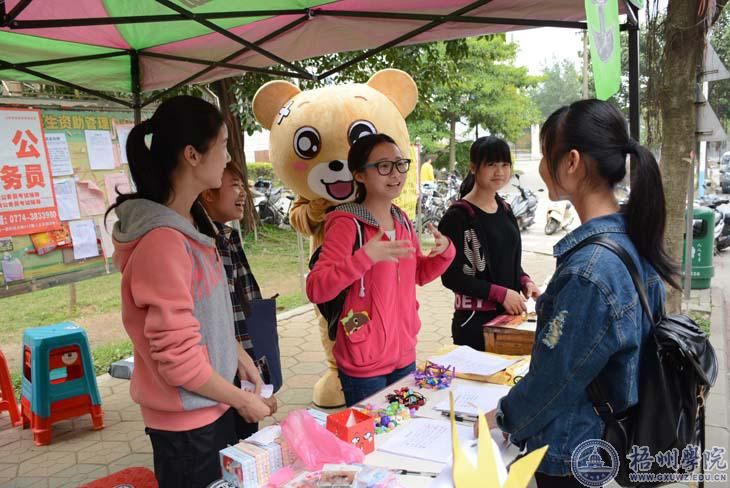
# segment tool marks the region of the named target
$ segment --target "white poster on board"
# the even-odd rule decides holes
[[[66,135],[61,132],[55,132],[53,133],[45,133],[46,143],[51,165],[51,172],[53,177],[73,175],[73,169],[68,145]]]
[[[102,130],[85,130],[85,136],[90,168],[93,170],[109,170],[114,169],[115,165],[114,153],[110,131]]]
[[[80,211],[76,188],[76,184],[73,178],[63,178],[61,179],[54,179],[54,187],[59,218],[62,221],[76,220],[80,218]]]

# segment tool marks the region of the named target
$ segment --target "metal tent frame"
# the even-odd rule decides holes
[[[470,12],[493,1],[477,0],[446,15],[400,12],[350,11],[329,9],[325,6],[301,9],[275,10],[253,10],[222,12],[195,13],[169,0],[154,0],[171,10],[171,14],[115,17],[53,19],[45,20],[18,20],[19,16],[34,0],[21,0],[11,11],[6,11],[5,0],[0,0],[0,28],[20,31],[28,29],[74,27],[184,21],[193,21],[241,45],[241,49],[221,59],[212,60],[178,56],[142,50],[121,50],[117,52],[19,63],[13,63],[0,59],[0,70],[15,70],[116,103],[134,110],[136,123],[140,121],[142,108],[158,100],[171,91],[194,82],[198,78],[218,67],[250,72],[318,81],[326,78],[391,47],[397,46],[444,23],[510,25],[529,27],[555,27],[587,30],[587,22],[474,16]],[[423,25],[363,53],[324,73],[310,73],[262,47],[269,41],[317,16],[327,16],[337,18],[364,18],[376,20],[410,20],[427,22]],[[128,55],[131,75],[130,101],[42,73],[33,68],[42,66],[91,60]],[[143,99],[140,81],[140,57],[147,56],[202,65],[201,70],[159,93]],[[621,0],[625,7],[627,22],[621,25],[621,30],[628,33],[629,74],[629,120],[631,137],[639,139],[639,30],[638,9],[627,0]],[[268,16],[299,15],[295,20],[261,38],[251,42],[215,24],[212,20]],[[247,51],[253,51],[271,60],[285,69],[253,67],[229,62]]]

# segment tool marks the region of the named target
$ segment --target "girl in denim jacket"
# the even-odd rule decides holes
[[[514,443],[530,451],[548,444],[549,449],[536,474],[538,488],[583,486],[576,477],[581,475],[571,463],[579,445],[588,440],[602,438],[603,425],[586,392],[588,385],[599,376],[606,386],[613,406],[621,411],[637,403],[640,350],[652,324],[650,318],[643,314],[631,277],[618,256],[597,245],[588,245],[572,252],[584,239],[600,234],[612,239],[631,255],[647,288],[650,304],[656,314],[662,309],[665,295],[663,280],[676,287],[677,268],[664,249],[665,201],[659,167],[651,152],[630,138],[624,118],[610,103],[596,100],[583,100],[558,110],[549,117],[541,130],[542,158],[539,171],[547,186],[551,200],[569,200],[578,212],[582,225],[555,245],[556,271],[545,292],[537,301],[538,323],[530,370],[499,403],[495,421]],[[620,208],[614,194],[614,186],[625,178],[627,154],[632,159],[631,193],[627,206]]]

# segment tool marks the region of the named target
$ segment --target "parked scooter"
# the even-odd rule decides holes
[[[709,194],[696,200],[695,204],[713,209],[715,222],[713,231],[714,235],[715,251],[717,254],[730,246],[730,199],[714,194]]]
[[[289,209],[294,198],[293,195],[284,195],[284,188],[273,188],[271,180],[259,178],[255,184],[252,192],[255,208],[262,223],[280,226],[283,225],[289,225]]]
[[[544,231],[546,235],[551,235],[561,229],[565,230],[572,224],[575,219],[575,212],[572,205],[569,201],[558,201],[554,202],[550,202],[547,209],[547,219]]]
[[[523,188],[520,183],[520,178],[518,174],[514,174],[518,184],[512,184],[513,187],[517,188],[518,192],[509,203],[516,218],[520,231],[525,230],[531,226],[534,222],[538,202],[535,193],[528,189]]]

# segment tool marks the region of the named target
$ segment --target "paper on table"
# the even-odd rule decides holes
[[[104,214],[106,210],[106,203],[103,191],[98,187],[94,181],[88,180],[80,180],[76,182],[78,199],[82,216],[88,216]]]
[[[54,179],[54,189],[59,217],[61,221],[75,220],[80,218],[80,213],[79,204],[76,191],[76,185],[73,178],[64,178],[60,179]]]
[[[45,136],[48,155],[51,162],[51,172],[52,176],[65,176],[73,174],[73,169],[66,137],[65,133],[50,133],[46,132]]]
[[[496,373],[508,367],[518,361],[518,359],[508,359],[492,354],[480,352],[468,346],[461,346],[444,355],[431,357],[429,361],[444,365],[449,365],[455,367],[457,373],[468,373],[488,376]]]
[[[475,417],[481,412],[486,413],[495,409],[500,399],[509,393],[510,388],[505,386],[485,383],[474,386],[462,384],[456,387],[454,393],[454,409],[456,414],[467,415]],[[437,404],[434,409],[440,411],[450,411],[449,398]]]
[[[129,134],[131,130],[134,126],[133,124],[117,124],[116,128],[120,150],[121,160],[122,164],[128,164],[126,153],[126,142]]]
[[[497,474],[500,485],[503,486],[507,479],[507,472],[504,459],[511,456],[508,452],[509,444],[504,443],[501,430],[497,429],[491,430],[492,440],[493,452],[497,469]],[[450,462],[433,481],[428,488],[454,488],[452,472],[452,466]],[[477,461],[478,451],[476,445],[470,445],[469,448],[464,449],[467,458],[472,464],[476,465]]]
[[[81,220],[69,222],[69,227],[73,244],[74,259],[78,260],[97,256],[99,255],[97,241],[97,237],[95,228],[95,224],[93,220]]]
[[[114,154],[110,131],[102,130],[85,130],[85,136],[89,161],[89,165],[92,170],[109,170],[114,169]]]
[[[254,434],[247,438],[246,441],[262,446],[268,445],[274,442],[281,437],[282,434],[280,425],[272,425],[263,428],[259,430]]]
[[[452,457],[451,426],[449,422],[442,420],[437,420],[426,418],[414,418],[401,425],[393,431],[390,438],[386,440],[382,446],[376,447],[379,451],[440,463],[449,463]],[[471,426],[457,425],[460,439],[463,443],[471,443],[475,440]]]
[[[124,171],[104,175],[104,181],[107,197],[110,204],[115,203],[118,193],[125,194],[131,192],[129,179],[127,175]]]

